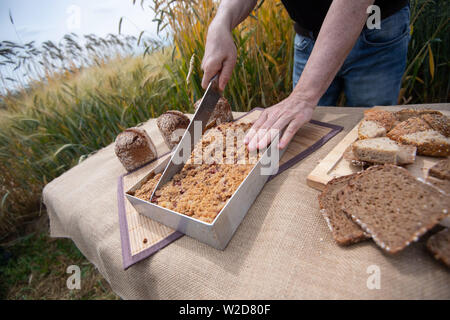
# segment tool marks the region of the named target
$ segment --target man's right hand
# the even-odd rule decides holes
[[[226,85],[230,79],[237,59],[237,51],[232,36],[231,32],[226,26],[217,24],[214,20],[210,26],[208,32],[205,49],[205,52],[202,63],[202,69],[204,73],[202,81],[202,87],[206,89],[211,79],[218,73],[220,73],[219,78],[219,87],[222,92],[224,90]]]

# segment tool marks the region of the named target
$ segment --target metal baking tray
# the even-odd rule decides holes
[[[272,150],[279,147],[271,145],[265,151],[253,168],[216,217],[212,223],[207,223],[177,212],[162,207],[150,202],[137,198],[130,194],[140,188],[142,184],[146,182],[148,177],[152,174],[162,173],[170,160],[170,156],[150,172],[132,187],[124,193],[137,212],[213,247],[220,250],[224,250],[249,209],[271,175],[276,174],[279,165],[269,168],[270,156],[275,152],[279,152],[278,160],[280,159],[287,148],[280,150]],[[261,169],[265,171],[263,175]]]

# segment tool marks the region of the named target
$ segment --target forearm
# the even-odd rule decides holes
[[[334,0],[327,14],[311,54],[303,72],[298,82],[291,95],[296,99],[306,101],[315,105],[326,91],[344,62],[347,56],[350,52],[359,36],[367,18],[367,8],[374,3],[374,0]]]
[[[232,30],[240,23],[246,18],[247,18],[256,5],[257,0],[222,0],[220,4],[215,17],[210,26],[211,27],[221,26],[225,26],[230,31]]]

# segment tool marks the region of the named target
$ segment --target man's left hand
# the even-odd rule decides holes
[[[300,128],[311,119],[313,111],[316,105],[299,99],[291,95],[277,104],[271,107],[265,109],[249,131],[244,140],[248,147],[249,151],[265,148],[275,138],[276,134],[280,132],[285,128],[286,129],[279,142],[279,149],[285,148]]]

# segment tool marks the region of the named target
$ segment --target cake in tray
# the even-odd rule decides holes
[[[173,176],[171,180],[157,190],[154,197],[150,200],[153,190],[162,174],[160,173],[149,177],[147,181],[134,193],[135,197],[148,201],[163,207],[208,223],[212,223],[227,201],[238,188],[241,183],[248,175],[260,157],[261,153],[249,153],[243,140],[252,123],[225,123],[208,130],[194,148],[189,159],[180,172]]]

